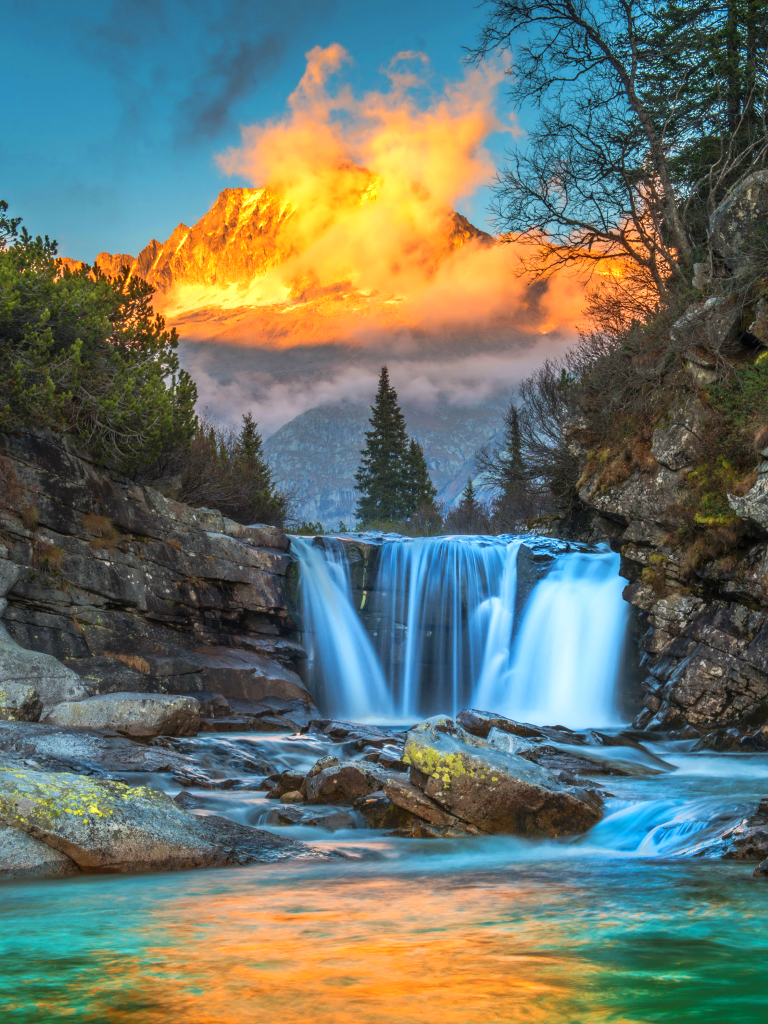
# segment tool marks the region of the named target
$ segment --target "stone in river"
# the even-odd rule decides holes
[[[77,865],[66,855],[21,830],[6,826],[0,826],[0,879],[23,877],[69,875],[79,873]]]
[[[70,858],[82,871],[119,872],[182,869],[280,859],[287,856],[312,856],[315,852],[304,845],[214,817],[199,818],[185,811],[166,794],[144,787],[133,787],[111,780],[100,780],[69,774],[0,768],[0,824],[19,830]]]
[[[525,738],[534,738],[543,739],[544,735],[538,727],[524,723],[519,723],[501,716],[482,711],[471,709],[464,709],[456,716],[456,721],[465,731],[482,738],[487,738],[492,728]]]
[[[426,794],[450,814],[489,833],[509,833],[527,836],[554,836],[580,833],[588,830],[602,818],[602,799],[595,793],[564,785],[549,771],[519,756],[497,750],[486,741],[468,733],[447,716],[435,716],[409,730],[404,749],[404,760],[418,770],[411,774]]]
[[[337,765],[326,767],[317,773],[308,775],[306,781],[307,802],[312,803],[333,803],[352,804],[358,799],[383,787],[384,783],[395,775],[369,762],[343,762]]]
[[[76,727],[116,731],[129,736],[151,738],[159,735],[186,736],[196,735],[200,721],[200,704],[192,697],[166,694],[118,693],[90,697],[82,701],[61,703],[50,710],[43,718],[44,723],[66,727]]]

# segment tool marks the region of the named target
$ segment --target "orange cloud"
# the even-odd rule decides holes
[[[512,140],[520,133],[514,119],[502,123],[494,109],[495,93],[504,73],[499,65],[469,69],[460,81],[449,83],[437,92],[427,89],[428,60],[421,52],[398,53],[386,70],[388,88],[355,96],[348,85],[331,85],[350,57],[338,43],[325,48],[316,47],[307,54],[307,66],[282,118],[242,129],[242,144],[217,158],[224,171],[242,176],[278,197],[285,214],[279,223],[278,258],[263,274],[223,286],[177,284],[164,299],[165,311],[188,337],[211,337],[211,319],[219,319],[225,339],[284,345],[332,340],[360,341],[391,332],[513,326],[520,332],[536,334],[574,325],[582,306],[582,287],[576,279],[561,275],[553,286],[531,293],[529,282],[519,276],[516,243],[500,243],[456,220],[454,209],[492,178],[495,168],[485,143],[492,132],[508,132]]]

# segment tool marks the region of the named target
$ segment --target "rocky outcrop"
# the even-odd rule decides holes
[[[99,730],[112,730],[132,737],[151,738],[159,735],[176,736],[190,736],[198,733],[200,722],[200,705],[193,697],[156,694],[113,693],[106,695],[91,697],[79,702],[63,702],[54,707],[44,718],[45,723],[71,728],[78,727]]]
[[[181,694],[209,690],[237,700],[262,700],[268,697],[311,702],[296,669],[303,655],[288,608],[292,584],[288,537],[274,527],[244,527],[211,510],[196,509],[167,499],[151,488],[112,477],[75,452],[67,442],[55,436],[29,433],[0,437],[0,579],[7,591],[6,638],[0,637],[0,683],[27,683],[37,690],[46,712],[52,705],[120,691]]]
[[[94,779],[66,773],[49,773],[0,767],[0,825],[23,834],[61,854],[80,870],[94,872],[119,872],[149,870],[167,870],[279,860],[288,857],[324,856],[299,843],[220,819],[200,819],[186,811],[164,794],[146,787],[131,787],[120,782]],[[16,836],[16,845],[6,838],[6,860],[0,844],[0,870],[19,871],[15,865],[24,854],[24,842]],[[54,860],[52,873],[64,873],[67,864]],[[27,854],[30,859],[40,855],[39,846]]]
[[[486,832],[501,832],[527,836],[555,836],[585,832],[602,817],[602,799],[594,792],[567,786],[548,770],[517,755],[500,751],[488,742],[468,733],[449,718],[437,716],[409,730],[404,749],[404,761],[412,766],[411,780],[433,801],[453,816]]]
[[[733,359],[754,359],[759,346],[768,344],[768,333],[761,335],[764,299],[758,300],[752,324],[727,288],[692,307],[672,326],[672,341],[685,356],[688,384],[680,389],[679,401],[654,428],[648,458],[617,482],[609,479],[598,468],[582,477],[579,498],[593,513],[593,523],[622,555],[622,574],[630,581],[624,596],[639,612],[643,708],[636,720],[637,727],[679,730],[690,736],[730,728],[749,734],[768,720],[768,448],[762,454],[755,485],[745,494],[728,494],[728,504],[742,522],[720,556],[688,550],[676,543],[681,511],[690,503],[691,484],[715,429],[705,390],[717,379],[720,356],[727,349]],[[762,228],[768,208],[768,172],[760,171],[741,184],[714,213],[710,225],[710,244],[730,275],[744,274],[748,239]],[[571,449],[588,464],[587,451],[579,446],[580,423],[573,422]],[[718,526],[722,518],[697,512],[696,523],[703,528]],[[694,286],[714,288],[712,280],[698,264]]]

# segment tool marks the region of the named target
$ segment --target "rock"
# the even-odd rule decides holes
[[[307,776],[305,785],[308,803],[353,804],[357,799],[382,788],[385,782],[395,775],[368,762],[343,762],[335,766],[326,767],[315,774]]]
[[[314,855],[310,848],[215,817],[199,818],[186,812],[165,794],[143,787],[131,787],[119,782],[91,779],[64,773],[56,774],[0,768],[0,823],[20,830],[67,855],[81,870],[107,872],[178,869],[280,859],[285,856]]]
[[[553,836],[585,832],[602,817],[602,802],[596,794],[565,786],[549,771],[516,755],[504,753],[472,736],[446,716],[435,716],[410,730],[405,743],[404,760],[419,770],[417,776],[426,795],[451,814],[487,832],[503,832],[529,836]]]
[[[355,800],[354,806],[364,817],[369,828],[376,829],[399,829],[408,825],[414,817],[410,812],[394,803],[382,790],[377,790]]]
[[[191,697],[160,694],[128,693],[116,693],[92,697],[75,703],[67,702],[57,705],[42,717],[45,723],[70,728],[86,728],[100,730],[113,730],[129,736],[149,738],[163,734],[175,736],[191,736],[197,734],[200,718],[200,707],[197,701]]]
[[[459,712],[456,718],[456,723],[469,733],[486,739],[492,729],[526,738],[544,739],[543,734],[538,727],[522,723],[518,723],[500,716],[486,712],[468,709]]]
[[[383,788],[384,795],[394,804],[427,822],[442,827],[459,825],[458,819],[444,810],[420,789],[408,780],[402,779],[386,781]]]
[[[751,175],[732,190],[712,214],[709,227],[710,244],[723,258],[732,270],[738,269],[744,241],[762,229],[768,216],[768,171],[762,170]]]
[[[44,712],[53,706],[64,701],[79,701],[89,697],[89,692],[82,682],[79,676],[52,656],[23,648],[13,641],[0,639],[0,688],[7,686],[29,685],[35,689],[42,702]]]
[[[701,444],[696,435],[682,425],[674,424],[666,428],[657,428],[652,435],[651,453],[657,461],[673,471],[694,464],[700,452]]]
[[[280,798],[281,803],[286,804],[296,804],[303,803],[305,798],[301,792],[297,789],[284,793]]]
[[[220,693],[229,699],[241,699],[260,701],[268,697],[275,697],[287,701],[300,700],[308,704],[313,700],[298,675],[283,665],[254,652],[221,647],[214,650],[200,648],[195,651],[197,662],[202,667],[201,682],[209,689]]]
[[[42,703],[36,690],[32,686],[17,683],[0,684],[0,719],[12,721],[27,721],[34,722],[38,721],[42,710]]]
[[[759,863],[753,872],[752,877],[762,878],[768,877],[768,858]]]
[[[764,531],[768,531],[768,475],[763,473],[751,489],[743,496],[727,495],[728,504],[738,517],[755,525]]]
[[[201,716],[213,719],[231,715],[233,709],[227,700],[222,694],[209,691],[200,691],[180,695],[194,699],[199,704],[199,712]]]
[[[0,754],[5,761],[23,761],[32,759],[46,770],[100,775],[117,772],[169,772],[178,777],[193,771],[194,766],[189,758],[171,749],[136,742],[119,735],[106,736],[102,733],[84,729],[67,729],[39,723],[0,721]]]
[[[284,795],[288,793],[300,790],[303,785],[305,780],[302,774],[291,771],[284,771],[275,780],[275,784],[268,794],[268,799],[279,799]]]
[[[66,855],[21,830],[3,825],[0,829],[0,879],[23,877],[44,876],[48,877],[77,874],[79,870],[76,864]]]
[[[537,749],[535,744],[517,734],[504,731],[494,726],[491,728],[486,737],[490,745],[503,752],[508,753],[522,755]]]
[[[91,695],[97,695],[118,692],[156,692],[159,688],[156,678],[130,666],[117,658],[111,657],[93,657],[91,658],[65,658],[63,663],[79,675]]]
[[[672,339],[679,348],[686,349],[685,355],[698,369],[715,370],[714,355],[722,351],[734,342],[739,337],[742,314],[740,307],[721,296],[713,296],[702,303],[691,306],[674,324],[670,332]]]

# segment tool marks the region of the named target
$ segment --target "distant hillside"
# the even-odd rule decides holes
[[[294,492],[297,498],[299,518],[322,523],[326,529],[337,527],[340,519],[349,525],[354,522],[357,497],[354,481],[370,413],[369,405],[341,402],[319,406],[296,417],[278,430],[265,443],[265,449],[279,484]],[[409,432],[415,435],[424,448],[431,476],[438,489],[439,500],[450,504],[460,493],[473,469],[475,451],[497,434],[508,399],[500,399],[472,408],[445,405],[431,411],[403,406]]]

